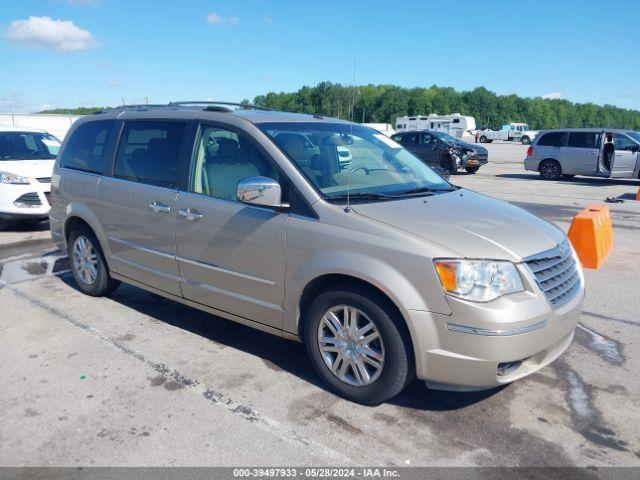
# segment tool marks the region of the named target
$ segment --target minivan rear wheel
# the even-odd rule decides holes
[[[557,161],[553,160],[544,160],[539,167],[539,172],[541,176],[545,179],[550,180],[554,180],[559,179],[562,174],[561,167]]]
[[[352,401],[367,405],[377,405],[395,396],[402,390],[412,377],[410,349],[398,324],[397,314],[378,296],[365,290],[355,289],[351,290],[331,290],[320,294],[311,304],[305,321],[304,338],[310,359],[316,371],[333,392]]]
[[[80,290],[87,295],[96,296],[103,296],[109,294],[119,286],[120,282],[115,280],[110,277],[107,265],[101,248],[97,239],[91,230],[85,227],[81,226],[76,228],[70,233],[67,245],[70,268],[73,276]]]

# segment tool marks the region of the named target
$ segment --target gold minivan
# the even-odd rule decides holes
[[[462,390],[495,387],[529,375],[556,359],[570,345],[584,298],[584,280],[579,262],[562,230],[510,204],[451,185],[390,138],[370,128],[332,118],[267,111],[254,107],[205,102],[119,108],[88,116],[75,123],[64,142],[54,169],[52,184],[53,206],[50,216],[52,236],[60,248],[68,252],[72,273],[80,290],[94,296],[106,295],[122,281],[219,316],[306,344],[311,363],[331,390],[358,403],[377,404],[397,395],[415,376],[433,388]]]

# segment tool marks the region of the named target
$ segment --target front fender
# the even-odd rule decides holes
[[[451,313],[441,288],[435,277],[435,269],[433,273],[433,282],[426,280],[424,285],[417,285],[391,264],[381,259],[352,251],[333,251],[321,253],[309,258],[296,269],[288,279],[286,286],[286,303],[284,325],[284,330],[297,333],[300,314],[300,298],[306,286],[315,279],[325,275],[337,274],[353,277],[372,285],[389,297],[399,309],[429,311],[447,314]],[[425,268],[425,280],[430,277],[429,264]]]

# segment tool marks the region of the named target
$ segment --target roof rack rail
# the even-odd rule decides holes
[[[168,104],[170,106],[201,105],[214,106],[218,105],[221,106],[235,106],[250,109],[266,111],[271,111],[271,109],[264,107],[262,107],[252,104],[221,101],[173,101]]]
[[[98,114],[105,113],[116,110],[142,110],[150,108],[166,108],[168,104],[128,104],[124,105],[121,105],[113,107],[109,107],[104,109],[93,112],[93,114]]]

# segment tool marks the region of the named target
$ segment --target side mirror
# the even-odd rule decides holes
[[[288,208],[290,204],[282,203],[282,193],[280,184],[275,180],[268,177],[257,176],[255,177],[250,177],[240,180],[237,186],[237,199],[241,202],[248,204],[281,209]]]

